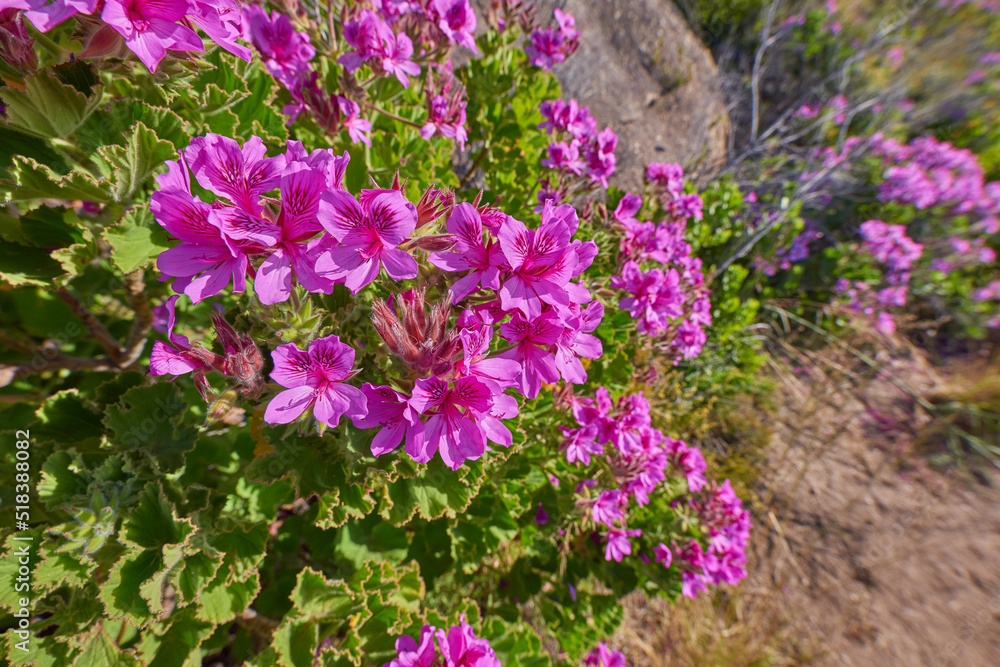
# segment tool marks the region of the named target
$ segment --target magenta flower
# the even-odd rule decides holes
[[[535,230],[530,230],[521,222],[509,216],[501,227],[498,236],[502,251],[511,268],[510,276],[498,290],[503,310],[519,310],[530,320],[538,318],[541,313],[542,301],[554,305],[568,306],[571,300],[580,301],[580,297],[566,290],[570,279],[581,272],[581,258],[570,241],[579,223],[575,209],[567,204],[553,206],[551,202],[546,202],[540,226]]]
[[[632,553],[632,546],[629,538],[635,536],[640,536],[642,532],[641,529],[625,530],[611,529],[606,536],[605,560],[609,561],[614,560],[621,563],[623,557]]]
[[[407,75],[414,76],[420,75],[421,67],[411,60],[414,50],[412,41],[404,32],[400,32],[387,41],[385,53],[382,54],[381,63],[382,69],[386,72],[394,75],[404,87],[408,87],[409,83]]]
[[[363,143],[371,147],[371,141],[368,135],[372,128],[370,121],[360,117],[360,106],[354,101],[342,96],[336,95],[336,102],[341,114],[341,122],[343,126],[347,131],[352,142],[357,143]]]
[[[367,397],[361,390],[343,382],[354,374],[352,369],[355,357],[355,350],[340,341],[338,336],[329,336],[311,342],[307,351],[302,351],[293,343],[281,345],[272,352],[274,366],[270,378],[286,389],[275,396],[267,406],[264,417],[265,421],[271,424],[286,424],[296,420],[311,407],[317,420],[331,427],[336,427],[344,414],[353,419],[359,419],[367,415]]]
[[[406,396],[388,386],[376,387],[366,382],[361,389],[367,400],[368,415],[353,420],[354,426],[361,429],[381,427],[371,443],[372,454],[377,457],[395,449],[405,440],[405,452],[415,459],[424,451],[424,425],[410,405]]]
[[[413,279],[418,273],[417,263],[407,252],[397,248],[415,229],[417,220],[417,209],[397,190],[362,190],[360,201],[345,191],[333,190],[323,193],[319,204],[318,215],[320,223],[341,245],[324,252],[316,262],[317,272],[338,280],[344,279],[347,287],[355,293],[376,279],[381,265],[393,280]]]
[[[27,10],[24,15],[40,31],[45,32],[75,15],[79,13],[90,14],[94,12],[98,4],[97,0],[59,0],[46,4],[48,0],[0,0],[0,10],[9,9],[22,9]]]
[[[157,177],[161,189],[152,195],[150,209],[158,223],[182,243],[161,253],[157,260],[157,267],[165,278],[174,277],[173,290],[188,296],[196,303],[221,291],[232,282],[234,292],[241,292],[245,290],[248,258],[241,250],[235,249],[223,233],[221,221],[212,207],[190,194],[187,183],[188,174],[182,163],[167,161],[168,173]]]
[[[553,142],[548,145],[547,150],[548,157],[541,160],[541,165],[547,168],[565,171],[577,175],[582,175],[587,166],[586,161],[580,157],[579,146],[574,142]]]
[[[595,426],[588,425],[581,428],[574,429],[560,428],[566,437],[561,446],[566,456],[568,463],[580,462],[587,466],[591,464],[591,455],[601,455],[604,450],[603,445],[597,441],[598,432]]]
[[[569,308],[557,310],[563,329],[556,343],[556,365],[563,378],[567,381],[576,384],[586,383],[587,375],[579,357],[598,359],[603,353],[603,347],[600,339],[590,334],[599,326],[604,314],[604,305],[598,301],[594,301],[585,308],[577,304],[571,304]]]
[[[428,259],[433,265],[445,271],[470,271],[450,286],[452,301],[457,302],[481,288],[496,289],[500,287],[498,266],[501,260],[500,246],[492,241],[483,239],[483,227],[481,215],[473,205],[468,203],[459,203],[446,222],[447,231],[455,237],[456,241],[452,251],[431,254]]]
[[[661,541],[654,549],[654,561],[662,563],[664,568],[669,568],[673,558],[671,550]]]
[[[598,646],[589,653],[583,660],[583,665],[590,667],[626,667],[625,655],[620,651],[612,651],[604,642],[600,642]]]
[[[419,413],[429,415],[424,432],[423,450],[413,457],[417,462],[428,462],[437,451],[446,465],[456,471],[465,460],[477,460],[486,451],[486,433],[478,422],[479,416],[489,411],[493,402],[493,392],[483,383],[472,377],[462,377],[452,385],[436,377],[417,379],[409,404]]]
[[[300,79],[309,72],[309,63],[315,55],[315,49],[310,43],[308,35],[296,31],[289,17],[276,11],[272,11],[270,18],[262,7],[255,5],[250,5],[243,8],[245,20],[244,27],[247,37],[259,51],[271,75],[289,90],[295,90],[299,85]]]
[[[662,163],[654,162],[647,165],[646,179],[656,185],[664,187],[668,192],[674,196],[679,196],[683,191],[683,169],[680,164],[672,163]]]
[[[150,70],[154,71],[169,49],[203,52],[204,48],[202,40],[194,30],[177,22],[185,18],[189,8],[188,0],[107,0],[100,18],[123,36],[126,44]]]
[[[245,142],[242,149],[234,139],[210,133],[202,137],[195,137],[183,154],[191,171],[201,186],[217,195],[228,198],[239,208],[255,216],[261,214],[260,196],[278,186],[285,163],[285,156],[265,157],[266,149],[261,138],[253,136]]]
[[[535,518],[535,523],[538,525],[544,525],[548,523],[549,519],[549,515],[544,509],[543,505],[540,501],[538,504],[538,509]]]
[[[472,9],[468,0],[430,0],[430,16],[437,21],[438,26],[451,42],[458,43],[476,53],[479,53],[475,43],[474,34],[477,23],[475,13]]]
[[[624,518],[623,508],[627,505],[627,497],[618,489],[602,491],[600,495],[591,508],[592,517],[595,523],[603,523],[612,528],[615,521]]]
[[[281,180],[281,207],[278,219],[271,232],[276,238],[270,245],[270,253],[258,268],[254,288],[262,303],[269,304],[284,302],[291,296],[293,274],[307,291],[329,293],[333,285],[332,281],[322,278],[315,270],[316,255],[309,251],[308,241],[322,231],[317,219],[317,213],[320,194],[327,190],[327,179],[322,171],[312,168],[305,162],[294,161],[287,166]]]
[[[447,667],[501,667],[501,663],[486,639],[476,638],[471,627],[466,620],[463,613],[460,617],[460,625],[452,627],[447,633],[442,629],[437,629],[436,634],[443,660],[443,664]]]
[[[188,19],[200,28],[217,44],[227,51],[246,61],[250,61],[252,57],[252,51],[235,40],[243,38],[243,19],[240,6],[236,0],[191,0]]]
[[[511,321],[501,325],[501,335],[515,346],[501,354],[501,358],[514,360],[520,364],[521,372],[517,379],[518,390],[527,398],[537,398],[543,384],[555,384],[559,379],[555,356],[549,349],[558,339],[562,330],[550,312],[548,317],[540,317],[532,321],[526,320],[516,312]]]
[[[435,626],[424,625],[421,630],[419,643],[407,634],[395,641],[395,647],[399,656],[382,667],[430,667],[434,665],[436,656],[435,637]]]

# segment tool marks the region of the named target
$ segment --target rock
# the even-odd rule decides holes
[[[564,95],[588,106],[601,127],[608,125],[618,134],[617,171],[611,181],[617,187],[635,191],[642,187],[645,165],[652,161],[679,162],[700,182],[708,178],[724,163],[731,128],[717,68],[710,52],[693,33],[671,0],[566,0],[557,4],[574,16],[581,35],[578,51],[552,70],[563,86]],[[543,26],[557,3],[550,0],[539,2],[538,17]]]

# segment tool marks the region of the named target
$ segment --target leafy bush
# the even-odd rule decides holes
[[[610,127],[600,132],[584,106],[559,100],[559,86],[544,69],[572,54],[578,37],[572,17],[558,12],[551,27],[503,3],[489,17],[490,31],[474,41],[476,19],[464,0],[325,7],[304,4],[296,14],[218,3],[140,3],[124,16],[112,1],[52,26],[60,5],[26,7],[30,34],[15,9],[3,10],[19,54],[4,64],[4,194],[0,254],[4,441],[31,443],[3,450],[1,500],[30,508],[5,535],[0,571],[6,658],[15,665],[181,665],[212,659],[251,665],[431,664],[437,654],[449,664],[613,664],[622,658],[600,643],[621,621],[620,599],[635,589],[672,599],[743,578],[750,517],[728,483],[709,481],[700,451],[677,438],[689,431],[648,381],[672,368],[667,388],[691,397],[720,391],[758,363],[754,345],[735,338],[755,316],[756,305],[738,297],[748,272],[735,264],[725,269],[721,291],[711,295],[697,253],[713,253],[714,225],[736,225],[739,190],[723,185],[703,199],[685,188],[679,165],[652,165],[646,197],[607,193],[617,139]],[[21,622],[16,549],[29,542],[30,614]]]

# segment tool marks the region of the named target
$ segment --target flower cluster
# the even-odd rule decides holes
[[[886,308],[905,306],[912,265],[921,257],[923,247],[909,238],[904,225],[889,225],[879,220],[869,220],[861,225],[860,232],[864,243],[864,247],[874,260],[884,267],[884,279],[887,284],[877,290],[867,283],[860,281],[851,282],[842,278],[835,284],[835,291],[844,294],[849,300],[849,308],[853,311],[874,318],[875,327],[880,332],[887,335],[895,331],[895,321]]]
[[[882,201],[909,204],[921,209],[943,205],[952,215],[967,214],[985,217],[1000,214],[1000,182],[987,183],[984,179],[984,172],[974,153],[966,149],[959,149],[947,142],[942,142],[930,137],[917,137],[907,144],[901,144],[893,139],[874,134],[872,143],[875,154],[881,157],[887,167],[884,180],[879,189],[879,197]]]
[[[290,343],[274,349],[272,379],[285,389],[269,403],[264,420],[278,425],[298,420],[308,409],[319,422],[335,427],[346,414],[358,428],[379,428],[371,447],[377,457],[405,443],[405,452],[418,462],[428,462],[437,452],[452,469],[483,455],[490,442],[510,447],[513,435],[501,421],[518,415],[518,402],[506,390],[534,399],[547,384],[586,382],[587,376],[581,358],[600,358],[603,345],[592,333],[603,317],[603,307],[577,279],[597,255],[596,244],[573,239],[580,222],[573,206],[546,203],[536,230],[493,207],[462,203],[455,206],[452,194],[429,189],[416,206],[405,199],[398,178],[390,188],[362,190],[358,198],[340,188],[348,158],[322,149],[307,155],[298,142],[289,142],[286,154],[266,158],[261,140],[255,137],[243,145],[217,135],[195,138],[159,179],[160,189],[153,195],[151,209],[157,221],[181,242],[161,254],[157,263],[164,279],[174,278],[173,289],[198,302],[227,288],[244,291],[249,275],[261,304],[285,303],[297,284],[309,292],[329,293],[340,282],[355,294],[377,279],[382,269],[393,282],[417,277],[420,268],[413,252],[426,252],[428,266],[455,277],[443,298],[429,304],[425,286],[409,290],[372,306],[374,327],[404,371],[393,385],[351,387],[355,350],[335,336],[313,340],[305,351]],[[198,185],[221,198],[207,203],[192,192],[192,174]],[[490,351],[496,330],[508,345],[502,353]],[[444,233],[433,233],[432,223],[447,215]],[[185,360],[193,355],[184,345],[172,355]],[[163,372],[176,375],[180,366],[163,365]],[[262,197],[277,186],[277,199]],[[452,307],[475,295],[465,308]],[[210,366],[225,373],[221,362]]]
[[[530,64],[550,71],[554,65],[561,63],[576,50],[579,44],[579,31],[575,29],[575,18],[557,7],[554,11],[556,25],[543,29],[536,29],[531,32],[530,39],[531,43],[525,46],[525,51],[528,55]]]
[[[349,49],[336,60],[344,71],[343,90],[328,91],[319,71],[311,70],[310,62],[316,54],[307,35],[296,31],[289,17],[273,11],[270,17],[259,7],[253,6],[244,10],[247,38],[257,49],[271,73],[290,93],[293,102],[284,108],[292,125],[303,112],[331,136],[346,130],[352,142],[370,144],[371,121],[360,116],[368,95],[365,88],[378,78],[395,77],[404,88],[427,67],[425,91],[428,117],[420,132],[425,139],[437,133],[456,140],[463,150],[466,138],[464,89],[454,80],[448,55],[451,45],[460,45],[477,52],[474,37],[476,18],[467,0],[430,0],[398,2],[386,0],[374,3],[374,9],[356,5],[346,7],[341,17],[344,41]],[[364,66],[372,75],[363,82],[357,75]],[[441,73],[436,80],[430,71],[435,68]]]
[[[732,488],[728,479],[720,485],[714,484],[689,502],[692,508],[696,511],[700,524],[707,533],[708,547],[705,551],[698,542],[691,541],[685,546],[677,550],[682,572],[682,594],[694,598],[709,585],[736,584],[747,576],[746,565],[747,561],[746,550],[752,525],[749,510],[744,509],[741,501]],[[666,563],[667,557],[664,553],[666,546],[660,543],[656,558]]]
[[[702,200],[698,194],[683,194],[683,171],[679,165],[652,163],[647,170],[647,176],[665,203],[669,219],[658,223],[637,220],[635,216],[643,205],[639,195],[625,194],[612,214],[613,223],[623,231],[619,246],[619,274],[612,277],[611,286],[625,291],[629,294],[620,301],[620,308],[628,310],[637,323],[638,332],[662,338],[661,349],[673,356],[675,363],[698,356],[707,338],[704,330],[712,321],[709,293],[701,267],[701,260],[693,256],[691,247],[684,238],[688,218],[701,219]],[[654,263],[653,268],[642,268]]]
[[[167,161],[168,172],[156,178],[160,188],[152,195],[150,208],[157,222],[181,243],[158,256],[157,265],[163,280],[174,278],[173,289],[197,302],[219,293],[231,283],[236,293],[245,290],[248,276],[254,279],[254,290],[263,304],[275,304],[289,299],[294,279],[309,291],[329,293],[337,281],[357,287],[358,278],[350,271],[363,263],[368,267],[391,254],[388,271],[398,277],[413,277],[416,267],[392,251],[416,226],[415,209],[397,193],[377,193],[367,201],[379,201],[381,217],[365,216],[365,209],[354,201],[358,218],[344,225],[336,204],[354,199],[339,189],[350,155],[336,156],[329,150],[317,150],[307,155],[300,142],[289,141],[286,153],[266,158],[263,141],[254,135],[240,147],[234,139],[212,134],[194,138],[176,161]],[[207,203],[191,192],[192,177],[200,187],[220,197]],[[281,191],[277,201],[262,196],[277,187]],[[381,236],[375,237],[374,227],[380,226]],[[364,248],[367,261],[359,257]]]
[[[746,576],[746,546],[751,525],[749,515],[727,481],[720,486],[705,479],[706,462],[698,449],[668,437],[651,425],[650,405],[641,393],[625,395],[614,402],[606,388],[600,387],[593,398],[571,396],[569,400],[577,428],[561,428],[564,438],[561,448],[568,462],[589,467],[594,456],[599,458],[611,477],[601,481],[601,475],[583,481],[577,486],[578,504],[585,512],[585,522],[600,531],[594,533],[595,542],[603,542],[605,560],[620,562],[635,551],[631,539],[642,535],[641,529],[629,529],[627,523],[628,507],[633,500],[640,507],[649,504],[651,495],[669,474],[685,478],[687,502],[676,501],[671,505],[687,509],[696,520],[707,540],[706,546],[686,537],[681,548],[675,539],[670,547],[661,542],[653,549],[655,561],[668,568],[675,562],[682,575],[685,594],[693,597],[708,584],[735,583]],[[650,560],[640,553],[640,557],[647,564]]]
[[[545,120],[538,125],[550,135],[555,134],[557,140],[550,143],[547,149],[547,157],[542,160],[542,165],[559,172],[559,176],[570,181],[583,177],[592,185],[608,186],[608,178],[615,172],[616,164],[615,150],[617,146],[618,137],[610,127],[598,132],[596,120],[591,116],[587,107],[580,105],[574,99],[567,102],[558,99],[542,101],[539,110]],[[563,200],[569,192],[562,192],[569,184],[563,183],[542,191],[539,195],[540,203],[549,198]]]
[[[822,237],[822,233],[817,229],[811,221],[807,221],[805,229],[794,237],[789,246],[780,248],[776,251],[774,263],[759,257],[754,262],[754,266],[761,269],[766,276],[774,276],[779,269],[784,271],[790,269],[792,264],[804,261],[810,254],[809,244]]]
[[[436,667],[440,665],[470,667],[500,667],[501,663],[486,639],[476,637],[471,627],[466,621],[464,613],[460,618],[460,625],[454,626],[446,631],[426,624],[421,630],[419,641],[405,634],[394,643],[399,656],[382,667]]]
[[[583,665],[590,667],[626,667],[625,655],[620,651],[612,651],[605,642],[600,642],[583,660]]]
[[[104,25],[88,38],[87,52],[93,55],[105,55],[116,52],[122,42],[152,71],[156,70],[168,50],[202,52],[206,49],[202,39],[191,26],[196,26],[218,45],[237,56],[250,61],[251,50],[236,41],[244,35],[239,5],[233,0],[103,0],[0,0],[0,9],[26,9],[24,16],[39,30],[45,32],[77,14],[95,14],[101,5],[100,18]],[[100,54],[94,49],[99,46]]]
[[[616,403],[606,388],[600,387],[593,399],[574,396],[571,400],[573,415],[579,427],[561,429],[565,438],[561,447],[568,462],[591,466],[592,456],[601,456],[613,472],[614,486],[600,491],[593,497],[582,498],[579,503],[587,508],[594,525],[605,527],[605,559],[619,561],[632,552],[629,537],[641,535],[641,531],[627,529],[625,518],[630,498],[640,506],[649,504],[649,496],[666,477],[667,467],[672,464],[685,475],[690,491],[696,491],[704,485],[705,463],[698,450],[666,437],[651,425],[650,405],[641,393],[623,396]],[[597,481],[586,480],[579,490],[596,486]]]

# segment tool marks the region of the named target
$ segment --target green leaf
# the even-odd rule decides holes
[[[169,625],[163,631],[161,622],[154,624],[143,634],[138,647],[138,651],[149,667],[199,667],[202,663],[202,652],[198,650],[199,645],[211,634],[214,628],[212,624],[197,619],[193,609],[181,609],[173,612],[168,621]]]
[[[60,263],[51,257],[49,251],[42,248],[29,247],[14,243],[4,242],[0,245],[0,280],[4,281],[15,287],[21,285],[52,286],[55,279],[63,273]]]
[[[395,527],[383,521],[376,515],[372,515],[367,520],[359,522],[351,522],[339,530],[335,551],[340,556],[359,569],[365,560],[385,560],[393,564],[399,564],[405,559],[408,549],[408,541],[405,529]]]
[[[185,148],[190,141],[190,136],[186,130],[184,120],[170,109],[146,103],[139,100],[126,98],[117,100],[96,112],[74,133],[80,149],[89,153],[93,153],[103,146],[120,143],[123,134],[127,132],[138,122],[155,131],[159,138],[168,141],[178,150]]]
[[[48,399],[36,412],[39,421],[32,429],[32,435],[39,440],[49,440],[62,444],[72,444],[99,440],[105,432],[100,415],[92,410],[86,401],[76,389],[68,389],[60,392]]]
[[[129,212],[119,224],[105,230],[103,235],[105,240],[111,248],[111,262],[125,274],[147,266],[152,262],[164,251],[177,244],[171,240],[168,232],[156,222],[148,207],[142,206]]]
[[[73,667],[139,667],[143,665],[131,650],[123,650],[117,647],[114,642],[105,630],[101,627],[85,646],[82,652],[73,663]]]
[[[203,591],[198,597],[197,602],[198,606],[197,617],[202,620],[218,624],[228,622],[247,608],[260,590],[259,577],[256,571],[245,581],[237,581],[230,583],[226,583],[227,567],[222,567],[214,579]]]
[[[142,594],[142,585],[153,577],[161,570],[163,562],[162,556],[158,551],[150,550],[131,549],[112,568],[105,583],[101,586],[100,597],[105,606],[106,614],[109,619],[124,619],[138,626],[142,626],[153,619],[146,600]]]
[[[92,570],[97,566],[94,562],[83,562],[70,553],[57,553],[45,549],[43,558],[39,561],[34,574],[34,584],[38,590],[53,590],[63,585],[68,585],[75,588],[82,588],[91,581]]]
[[[177,520],[173,506],[166,498],[158,482],[150,482],[145,487],[140,496],[138,504],[131,512],[123,527],[124,542],[130,545],[146,548],[160,549],[164,546],[183,543],[195,528],[188,518]]]
[[[104,177],[110,178],[113,174],[114,188],[111,194],[116,202],[130,202],[157,169],[164,167],[164,161],[176,156],[176,148],[168,141],[158,138],[157,133],[138,121],[128,132],[125,145],[112,145],[99,148],[97,153],[103,160]]]
[[[64,138],[73,133],[100,104],[103,88],[99,85],[90,97],[70,86],[63,83],[46,71],[42,70],[24,78],[25,88],[23,92],[11,86],[0,89],[0,97],[4,102],[9,123],[22,132],[44,138]]]
[[[183,454],[193,446],[197,430],[183,423],[183,416],[187,407],[176,385],[163,382],[146,387],[137,387],[125,393],[118,404],[110,407],[106,411],[103,423],[111,432],[108,437],[113,445],[127,449],[140,450],[157,461],[165,471],[173,471],[183,466]]]
[[[43,199],[56,199],[65,201],[80,200],[101,203],[108,203],[113,201],[109,186],[103,181],[99,183],[94,181],[81,170],[75,170],[65,177],[59,175],[49,167],[29,158],[18,156],[13,159],[13,163],[8,173],[9,179],[0,180],[0,193],[8,202],[29,201]]]

